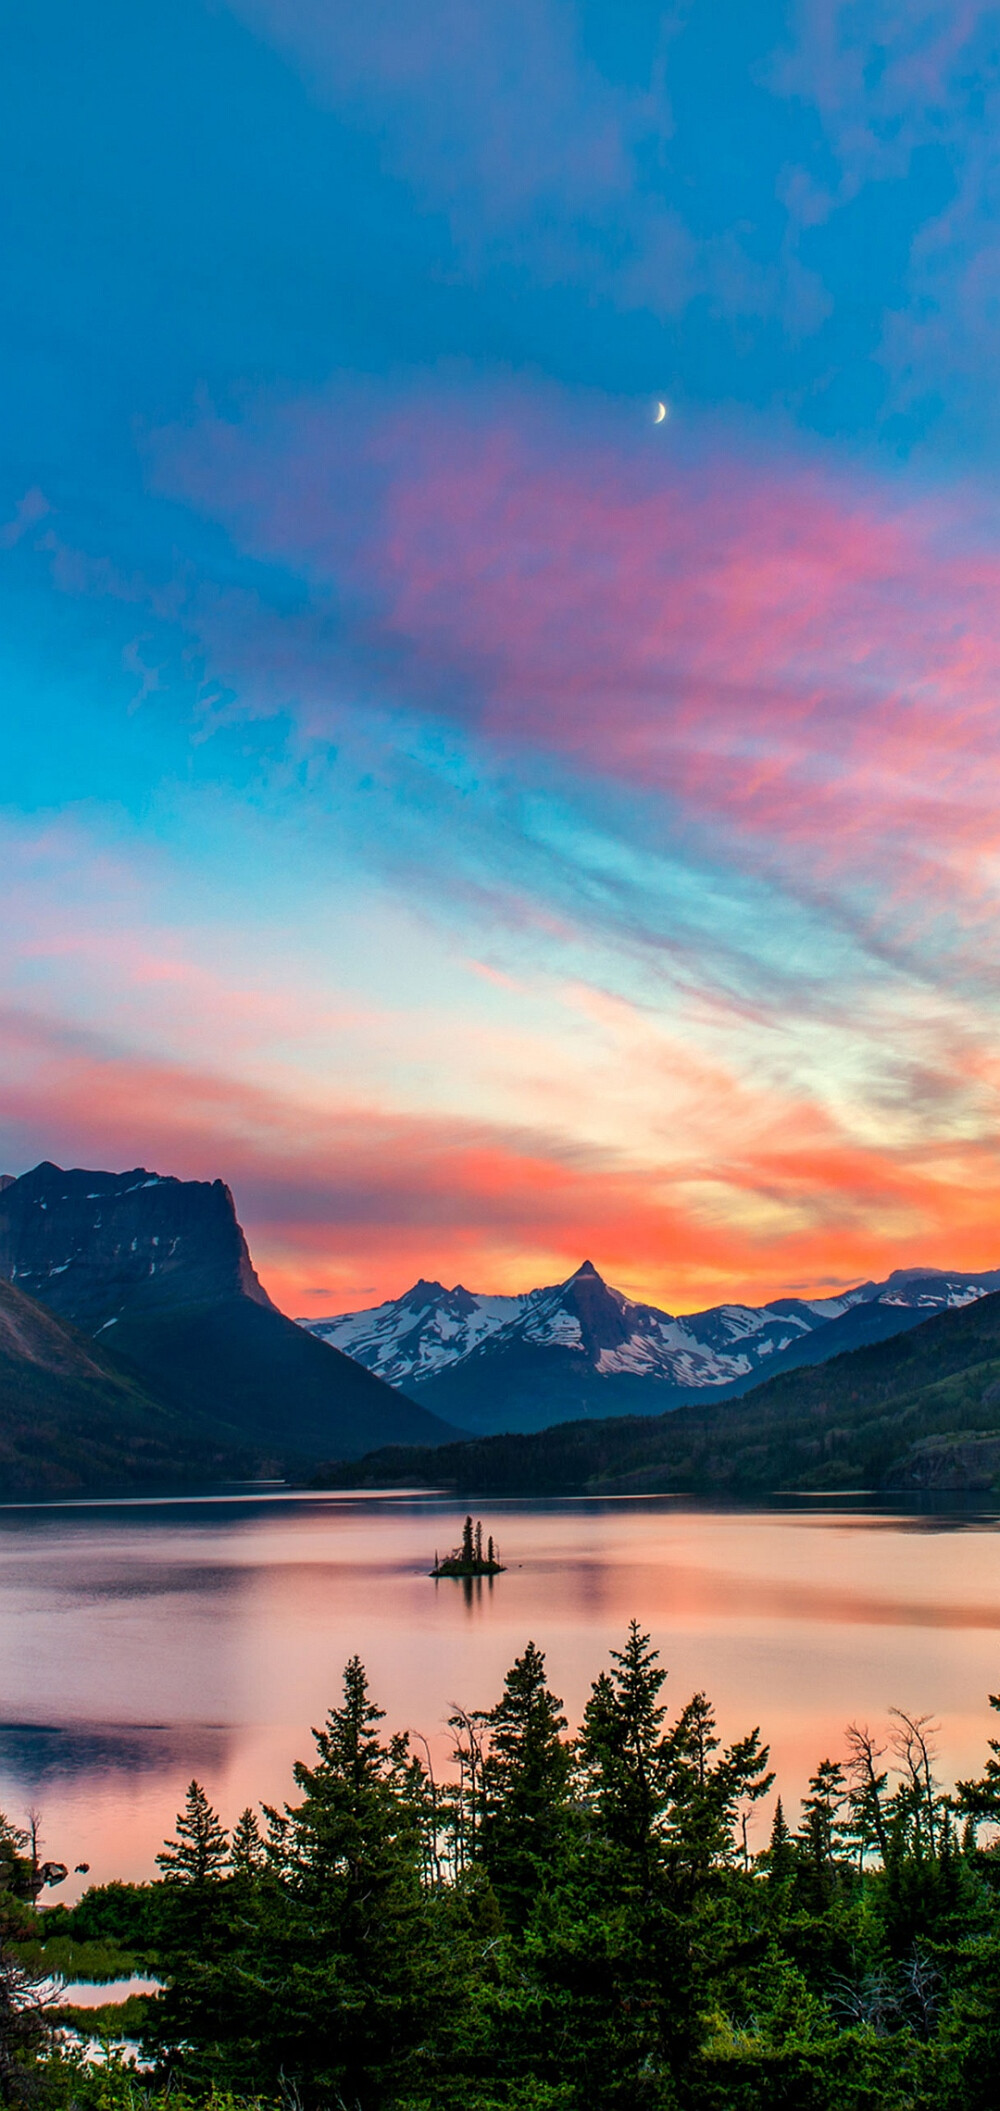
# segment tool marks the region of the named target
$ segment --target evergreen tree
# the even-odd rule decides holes
[[[991,1738],[987,1741],[990,1755],[985,1764],[982,1775],[975,1779],[961,1780],[957,1783],[955,1806],[959,1813],[974,1821],[1000,1823],[1000,1738]],[[1000,1695],[990,1694],[989,1699],[990,1708],[1000,1713]]]
[[[896,1716],[900,1787],[887,1797],[881,1749],[866,1732],[850,1731],[848,1771],[829,1758],[815,1771],[794,1842],[779,1800],[767,1850],[748,1869],[743,1824],[771,1781],[757,1731],[723,1749],[707,1697],[697,1693],[667,1730],[661,1696],[664,1676],[648,1638],[635,1624],[591,1692],[574,1776],[561,1701],[547,1689],[544,1658],[532,1642],[513,1665],[490,1715],[455,1715],[462,1780],[442,1790],[402,1734],[386,1741],[358,1659],[347,1666],[342,1697],[317,1735],[315,1762],[295,1768],[299,1801],[268,1815],[267,1840],[248,1810],[235,1825],[227,1881],[220,1881],[225,1835],[197,1783],[161,1858],[162,1886],[101,1888],[66,1932],[128,1942],[130,1925],[167,1983],[151,2006],[147,2037],[195,2102],[224,2091],[313,2111],[336,2104],[358,2111],[851,2111],[997,2111],[1000,2031],[1000,1854],[958,1843],[948,1803],[935,1791],[926,1719]],[[980,1781],[962,1784],[962,1800],[989,1819],[1000,1806],[1000,1737]],[[30,2030],[7,2068],[0,2044],[0,2098],[14,2100],[32,2059]],[[38,1933],[34,1909],[7,1897],[20,1945]],[[21,2026],[0,1985],[0,2036]]]
[[[545,1959],[546,1987],[562,2016],[561,2044],[572,2047],[572,2102],[630,2111],[637,2104],[672,2106],[699,2033],[702,1998],[690,1923],[680,1911],[667,1837],[670,1814],[670,1768],[661,1695],[666,1675],[648,1636],[633,1619],[623,1649],[611,1652],[611,1665],[592,1685],[578,1747],[578,1777],[584,1805],[580,1842],[565,1883],[550,1902],[543,1900],[530,1930]]]
[[[53,2034],[52,2023],[46,2011],[46,1989],[44,1975],[25,1966],[8,1942],[7,1935],[21,1933],[15,1926],[11,1931],[0,1927],[0,2103],[28,2107],[47,2100],[48,2092],[43,2095],[38,2084],[44,2084],[44,2070],[35,2065],[41,2055],[50,2049]]]
[[[770,1748],[761,1743],[759,1726],[726,1749],[718,1774],[721,1806],[724,1813],[730,1842],[723,1852],[731,1852],[736,1846],[733,1829],[738,1819],[740,1830],[739,1850],[745,1869],[749,1870],[748,1826],[754,1806],[766,1795],[774,1784],[775,1774],[769,1767]]]
[[[29,1844],[27,1833],[16,1826],[0,1810],[0,1892],[8,1892],[18,1897],[31,1896],[32,1864],[26,1853]]]
[[[611,1651],[612,1671],[601,1674],[595,1682],[585,1710],[579,1752],[583,1782],[597,1810],[608,1842],[636,1858],[648,1883],[651,1846],[665,1804],[666,1772],[662,1725],[666,1710],[658,1699],[666,1677],[650,1639],[632,1619],[623,1651]]]
[[[241,1814],[233,1830],[230,1847],[230,1864],[235,1876],[252,1879],[258,1877],[266,1867],[266,1851],[256,1815],[251,1807],[247,1807]]]
[[[467,1516],[463,1529],[461,1559],[464,1566],[472,1567],[474,1559],[474,1546],[473,1523],[471,1516]]]
[[[201,1886],[220,1879],[228,1859],[227,1836],[201,1785],[194,1778],[188,1788],[184,1810],[176,1820],[177,1839],[167,1842],[154,1859],[169,1881]]]
[[[847,1800],[843,1765],[824,1758],[810,1780],[808,1796],[803,1800],[803,1817],[800,1836],[804,1845],[818,1865],[833,1865],[840,1836],[839,1815]]]
[[[777,1885],[785,1882],[794,1875],[796,1864],[795,1851],[791,1832],[784,1815],[782,1801],[779,1795],[776,1804],[768,1848],[764,1858],[771,1883]]]
[[[848,1801],[843,1765],[824,1758],[810,1780],[808,1796],[803,1800],[803,1814],[798,1836],[804,1868],[812,1879],[812,1889],[816,1904],[821,1906],[829,1898],[837,1877],[838,1851],[844,1838],[840,1815]]]
[[[546,1686],[544,1655],[531,1640],[506,1675],[502,1698],[486,1718],[490,1741],[482,1772],[479,1854],[500,1901],[515,1927],[522,1925],[542,1883],[551,1876],[565,1838],[572,1753],[561,1734],[567,1727],[561,1701]]]
[[[171,1972],[171,1986],[162,2001],[159,2036],[178,2069],[201,2087],[211,2077],[244,2092],[295,2090],[311,2102],[340,2102],[369,2111],[430,2054],[438,2024],[461,2013],[462,1942],[449,1938],[448,1916],[421,1892],[422,1833],[399,1740],[385,1745],[377,1732],[383,1713],[370,1699],[364,1667],[356,1656],[345,1668],[342,1699],[316,1733],[317,1761],[294,1766],[301,1801],[269,1816],[266,1881],[252,1889],[257,1908],[231,1915],[228,1947],[205,1950]],[[240,1851],[257,1855],[253,1837],[240,1820]]]
[[[669,1784],[671,1840],[675,1862],[689,1876],[695,1871],[701,1876],[724,1847],[711,1756],[719,1747],[714,1714],[704,1693],[693,1695],[663,1744]]]
[[[749,1855],[744,1821],[738,1843],[734,1834],[742,1804],[744,1819],[772,1785],[774,1776],[767,1770],[768,1754],[756,1730],[727,1749],[717,1761],[711,1757],[719,1748],[714,1713],[705,1695],[698,1693],[686,1706],[663,1744],[669,1784],[669,1838],[673,1867],[683,1877],[688,1897],[694,1884],[703,1881],[709,1871],[738,1853],[747,1867]]]

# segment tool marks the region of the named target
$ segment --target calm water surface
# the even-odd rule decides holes
[[[838,1754],[848,1719],[882,1723],[891,1703],[939,1718],[942,1778],[979,1770],[992,1728],[986,1694],[1000,1689],[1000,1517],[996,1514],[927,1515],[823,1503],[767,1512],[702,1510],[665,1499],[479,1505],[509,1567],[492,1587],[430,1581],[430,1559],[459,1538],[462,1508],[428,1498],[258,1497],[0,1509],[0,1804],[17,1819],[31,1803],[41,1808],[46,1855],[91,1865],[91,1880],[147,1875],[193,1772],[205,1782],[228,1823],[248,1801],[280,1801],[291,1790],[291,1761],[310,1752],[309,1725],[323,1719],[348,1654],[361,1653],[390,1727],[422,1730],[443,1764],[451,1705],[490,1706],[513,1657],[531,1636],[547,1651],[551,1681],[576,1724],[592,1680],[634,1613],[652,1632],[670,1673],[666,1694],[674,1712],[699,1687],[714,1699],[726,1738],[762,1724],[789,1804],[820,1757]]]

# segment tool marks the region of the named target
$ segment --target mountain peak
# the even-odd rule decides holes
[[[567,1281],[573,1282],[578,1281],[582,1278],[593,1278],[602,1283],[604,1279],[600,1275],[594,1264],[588,1258],[583,1262]]]
[[[440,1281],[420,1278],[402,1296],[397,1302],[410,1309],[420,1309],[447,1295],[445,1287]]]

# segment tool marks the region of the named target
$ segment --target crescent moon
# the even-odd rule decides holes
[[[657,402],[656,409],[654,413],[654,422],[657,423],[663,422],[667,416],[667,405],[663,400]]]

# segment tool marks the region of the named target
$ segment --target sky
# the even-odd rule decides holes
[[[1000,1265],[1000,11],[965,0],[758,0],[530,0],[92,0],[3,1],[0,502],[0,1171],[54,1161],[228,1181],[264,1281],[284,1310],[311,1316],[375,1303],[423,1276],[497,1292],[561,1280],[586,1256],[623,1290],[676,1311],[879,1279],[895,1267]]]

